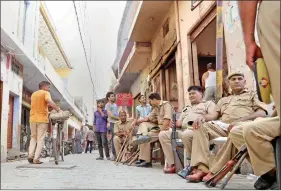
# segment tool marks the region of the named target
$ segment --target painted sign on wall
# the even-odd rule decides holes
[[[126,106],[131,107],[133,104],[133,97],[131,93],[120,93],[118,94],[117,95],[117,105],[120,106]]]

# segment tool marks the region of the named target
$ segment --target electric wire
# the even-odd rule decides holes
[[[95,87],[94,82],[92,78],[91,72],[88,61],[87,55],[84,44],[81,31],[79,21],[76,7],[75,2],[74,0],[73,3],[75,11],[77,22],[79,31],[82,44],[84,51],[85,56],[87,65],[91,80],[93,86],[93,90],[95,99],[97,99],[97,94],[95,90]]]

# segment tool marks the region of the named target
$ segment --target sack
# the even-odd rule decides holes
[[[68,111],[60,111],[58,112],[54,110],[52,111],[51,111],[49,116],[52,121],[64,121],[69,119],[71,115],[72,114]]]

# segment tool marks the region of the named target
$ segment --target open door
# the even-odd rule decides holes
[[[13,113],[14,109],[13,111],[14,105],[14,97],[10,96],[9,97],[9,105],[8,120],[7,142],[7,149],[11,149],[12,148],[13,134]]]

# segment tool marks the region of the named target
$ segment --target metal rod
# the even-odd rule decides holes
[[[222,7],[223,1],[221,0],[217,0],[217,9],[216,32],[216,102],[222,98],[222,92],[223,94],[222,87],[223,73],[222,69],[223,61],[223,26]]]

